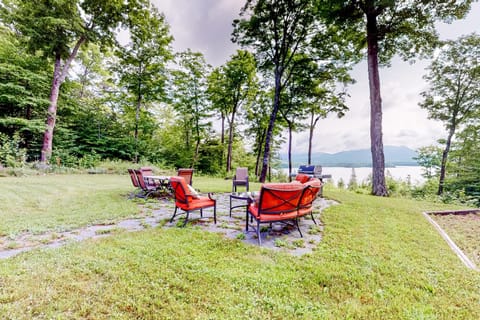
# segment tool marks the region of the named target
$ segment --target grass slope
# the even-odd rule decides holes
[[[323,240],[315,253],[299,258],[257,247],[191,228],[165,229],[158,228],[134,233],[119,233],[107,238],[87,241],[55,249],[32,251],[7,260],[0,261],[0,318],[13,319],[47,318],[126,319],[417,319],[480,319],[480,273],[466,269],[420,213],[424,210],[441,210],[445,207],[425,202],[360,195],[344,191],[326,190],[326,196],[336,199],[342,204],[328,208],[321,215],[325,227]]]

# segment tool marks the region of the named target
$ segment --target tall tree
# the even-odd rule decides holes
[[[388,0],[384,1],[370,0],[335,0],[331,1],[319,0],[323,13],[331,18],[345,30],[345,39],[350,40],[360,49],[367,48],[367,58],[370,93],[370,128],[372,163],[372,194],[379,196],[387,196],[388,192],[385,181],[385,162],[383,148],[382,125],[382,108],[379,71],[379,63],[387,64],[395,53],[407,60],[412,59],[416,54],[422,55],[430,52],[437,39],[434,25],[436,20],[448,21],[465,16],[470,7],[471,0],[456,2],[445,0],[426,1],[422,0],[404,0],[400,1]]]
[[[293,132],[304,128],[303,120],[305,120],[309,100],[316,89],[316,83],[312,78],[312,74],[317,70],[316,65],[308,56],[302,55],[296,55],[294,58],[295,63],[293,64],[300,66],[296,71],[291,74],[290,80],[285,87],[281,97],[282,103],[279,108],[279,112],[286,125],[288,132],[288,166],[289,170],[288,174],[290,180],[291,179],[292,169],[292,154]]]
[[[209,115],[209,110],[207,102],[207,80],[209,73],[210,67],[206,62],[202,54],[188,50],[178,54],[178,62],[177,60],[178,69],[172,71],[173,77],[173,91],[171,95],[174,107],[180,116],[183,126],[185,150],[192,151],[192,141],[193,143],[193,151],[190,165],[192,168],[196,165],[200,151],[201,142],[206,136],[211,123],[205,122]]]
[[[254,101],[247,110],[246,117],[247,129],[245,130],[246,134],[252,141],[252,150],[255,155],[255,176],[259,178],[261,171],[261,158],[265,144],[265,139],[269,121],[269,109],[268,107],[271,103],[271,95],[266,89],[261,89],[257,91]]]
[[[420,106],[428,111],[429,118],[441,121],[443,122],[447,131],[447,135],[441,161],[438,191],[438,196],[443,193],[446,170],[447,160],[453,138],[457,129],[480,111],[480,37],[474,33],[470,35],[464,36],[455,41],[446,41],[442,47],[440,52],[428,68],[428,74],[424,77],[430,85],[429,90],[421,93],[425,101],[420,103]]]
[[[222,79],[214,83],[221,88],[214,88],[210,85],[210,92],[217,93],[212,96],[214,102],[218,105],[217,109],[221,109],[228,122],[228,130],[229,134],[227,151],[226,168],[227,173],[231,171],[232,159],[232,151],[235,133],[236,117],[241,111],[241,108],[253,100],[255,93],[257,80],[256,77],[256,64],[253,55],[247,51],[238,50],[236,54],[232,56],[230,60],[221,68],[221,78],[219,78],[217,73],[213,74],[217,80]]]
[[[115,40],[115,29],[127,21],[127,13],[137,7],[139,2],[144,2],[148,0],[130,0],[126,1],[114,0],[97,1],[93,0],[60,0],[56,1],[44,0],[23,0],[8,2],[10,23],[16,31],[26,36],[27,41],[26,46],[32,52],[42,52],[46,58],[53,60],[54,67],[48,108],[46,126],[40,160],[44,164],[49,161],[52,153],[53,135],[57,113],[57,104],[61,86],[64,82],[73,61],[84,44],[90,42],[106,44],[112,44]]]
[[[160,101],[166,97],[165,88],[165,84],[167,79],[166,70],[166,64],[172,57],[169,46],[172,40],[164,16],[158,12],[156,8],[148,2],[141,10],[132,11],[129,16],[129,20],[130,40],[128,44],[119,47],[116,53],[119,59],[115,69],[119,75],[120,85],[127,90],[128,100],[132,102],[135,106],[134,137],[134,162],[138,162],[138,148],[140,115],[143,106],[145,110],[149,104]]]
[[[315,25],[313,0],[247,0],[239,15],[243,18],[234,21],[233,40],[245,47],[253,49],[260,67],[267,71],[271,72],[271,76],[274,80],[274,86],[273,105],[271,110],[269,124],[266,132],[261,174],[259,180],[264,183],[266,177],[270,156],[272,139],[275,123],[280,106],[281,93],[288,81],[290,76],[289,72],[293,72],[295,68],[293,57],[297,54],[308,53],[311,39],[316,31]]]
[[[225,88],[225,84],[226,80],[224,71],[222,66],[216,68],[212,71],[208,77],[208,87],[207,91],[208,97],[211,103],[212,110],[220,114],[221,126],[221,133],[220,142],[222,146],[222,150],[225,142],[225,122],[227,114],[229,107],[229,102],[226,95],[224,94]],[[222,159],[224,159],[224,152],[222,151]]]
[[[345,86],[352,81],[348,74],[347,69],[340,61],[333,62],[327,57],[320,59],[316,56],[297,55],[295,58],[295,63],[298,67],[296,71],[291,73],[290,81],[285,88],[287,105],[285,106],[281,105],[280,111],[289,129],[289,146],[288,150],[289,166],[289,175],[291,176],[292,167],[291,154],[291,149],[292,131],[293,127],[300,129],[304,128],[302,121],[309,117],[308,130],[309,134],[308,155],[308,164],[312,163],[311,158],[314,130],[319,120],[325,117],[332,112],[336,112],[339,117],[343,116],[348,108],[345,103],[345,97],[346,95]],[[290,119],[286,116],[285,111],[290,115]],[[341,51],[348,55],[344,50]]]

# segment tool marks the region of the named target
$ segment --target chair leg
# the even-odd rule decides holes
[[[189,215],[189,211],[186,211],[186,217],[184,222],[183,227],[185,227],[188,221]]]
[[[175,218],[177,210],[177,209],[176,205],[175,208],[174,213],[170,220],[170,223],[172,223],[174,218]]]
[[[216,214],[216,203],[214,206],[214,223],[216,224],[217,223]]]
[[[203,208],[201,208],[200,211],[200,217],[203,218]]]
[[[302,233],[299,225],[298,218],[296,218],[295,221],[295,223],[299,232],[301,237],[303,238],[303,234]]]
[[[259,246],[261,246],[261,239],[260,228],[260,224],[258,220],[257,221],[257,234]]]
[[[311,217],[314,223],[317,225],[317,223],[315,219],[314,220],[313,212],[309,213],[311,214]]]

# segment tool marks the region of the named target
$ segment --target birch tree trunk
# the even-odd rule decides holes
[[[270,152],[271,142],[272,136],[277,114],[279,109],[280,100],[281,82],[281,74],[278,66],[275,70],[275,91],[273,109],[271,114],[267,131],[265,139],[264,156],[263,155],[262,169],[259,180],[259,182],[264,183],[266,178],[267,172],[269,165]]]
[[[43,143],[41,151],[40,162],[43,166],[47,165],[51,159],[53,142],[53,135],[56,122],[57,108],[58,99],[61,86],[64,82],[69,69],[72,62],[77,55],[79,48],[85,41],[85,37],[80,37],[71,53],[63,66],[62,65],[62,59],[60,53],[55,53],[55,60],[53,78],[50,93],[50,103],[47,112],[46,129],[44,134]]]

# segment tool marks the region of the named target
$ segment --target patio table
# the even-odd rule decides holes
[[[145,182],[145,184],[155,186],[157,190],[157,191],[170,194],[171,192],[169,183],[170,181],[170,177],[168,176],[148,175],[143,177]]]
[[[254,199],[260,193],[256,192],[232,192],[229,197],[230,203],[230,218],[232,215],[232,210],[236,208],[246,207],[246,212],[248,215],[248,206]],[[234,205],[232,204],[232,200],[238,200],[243,202],[240,204]]]

